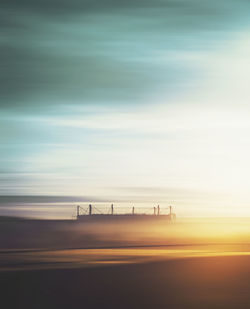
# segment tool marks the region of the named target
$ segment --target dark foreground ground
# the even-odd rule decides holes
[[[226,219],[180,222],[169,224],[163,221],[118,223],[114,222],[83,224],[73,221],[30,220],[0,217],[0,309],[65,309],[91,309],[187,309],[191,308],[208,309],[233,309],[250,308],[250,224],[249,219]]]
[[[124,308],[128,309],[133,308],[176,308],[180,309],[195,308],[219,308],[250,308],[250,256],[221,256],[214,257],[191,258],[138,264],[112,265],[93,268],[36,270],[30,271],[12,271],[0,273],[0,300],[1,308],[11,308],[40,309],[51,308],[55,309],[72,308],[102,308],[115,309]]]

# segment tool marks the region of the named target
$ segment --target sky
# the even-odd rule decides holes
[[[0,195],[86,196],[92,199],[173,204],[183,214],[250,216],[249,176],[250,138],[250,57],[250,2],[246,0],[148,0],[142,1],[98,0],[22,0],[2,0],[0,7]]]

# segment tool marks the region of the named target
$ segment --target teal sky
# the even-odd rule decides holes
[[[250,2],[246,0],[147,0],[143,1],[95,0],[50,0],[3,0],[0,5],[0,143],[0,195],[79,195],[106,199],[174,203],[185,215],[189,211],[207,215],[228,210],[230,214],[250,215],[248,190],[249,186],[250,126],[249,122],[250,110],[250,35]]]

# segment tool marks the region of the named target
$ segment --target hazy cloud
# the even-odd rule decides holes
[[[167,97],[179,92],[184,92],[195,86],[196,82],[203,74],[195,61],[181,61],[179,55],[202,49],[213,48],[216,42],[220,45],[219,40],[225,40],[227,36],[224,32],[241,27],[247,21],[249,4],[245,1],[206,1],[190,0],[164,1],[160,0],[152,1],[57,1],[1,1],[1,37],[0,44],[1,54],[0,63],[1,73],[0,82],[1,106],[8,109],[50,109],[53,105],[68,104],[114,104],[119,105],[144,104],[148,95],[157,99],[157,93],[164,92]]]
[[[5,1],[0,2],[0,108],[0,194],[79,195],[106,197],[116,195],[116,188],[143,188],[139,191],[119,193],[142,198],[145,188],[163,188],[149,191],[153,198],[172,186],[177,189],[171,194],[188,199],[189,191],[195,196],[196,190],[214,192],[218,187],[227,190],[234,188],[248,193],[249,184],[246,169],[250,151],[247,143],[249,134],[249,111],[247,107],[249,100],[249,49],[248,38],[250,2],[245,0],[204,1],[200,0],[149,0],[145,1],[83,0],[41,0]],[[244,111],[237,108],[228,109],[229,104],[236,106],[235,102],[244,106]]]

